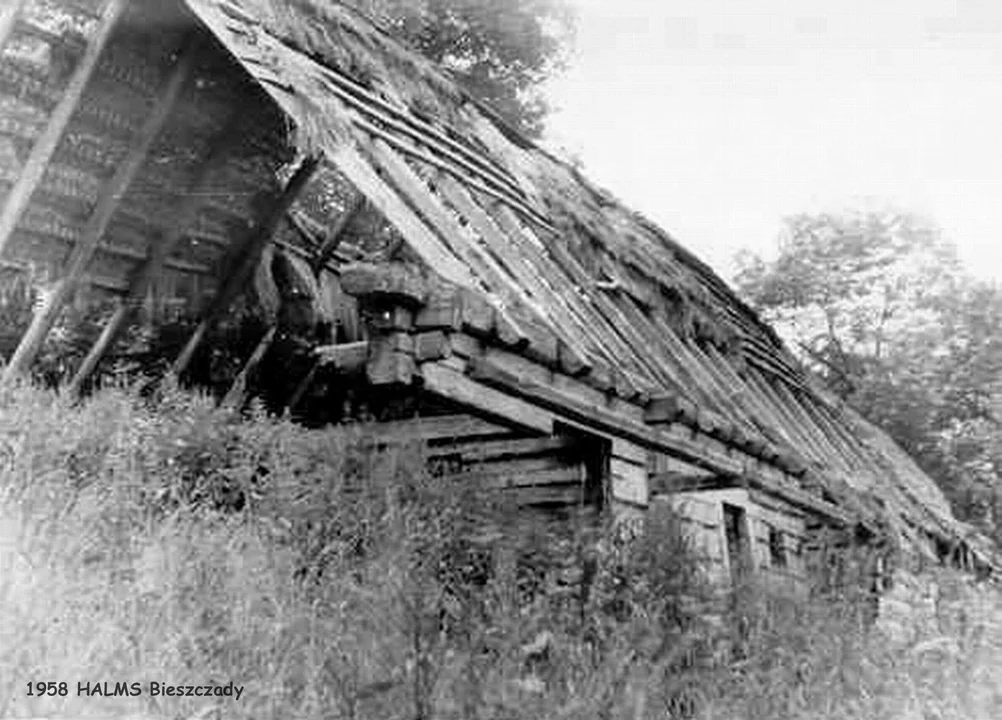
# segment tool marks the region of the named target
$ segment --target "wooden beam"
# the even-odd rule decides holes
[[[369,349],[369,341],[358,341],[349,343],[321,346],[313,349],[321,366],[332,366],[336,369],[349,372],[363,369],[368,359]]]
[[[21,340],[4,372],[4,380],[26,371],[33,361],[66,301],[82,276],[97,248],[117,207],[146,158],[151,145],[162,129],[195,65],[196,46],[189,42],[185,47],[162,92],[126,155],[102,190],[91,215],[71,253],[63,278],[58,282],[42,307],[35,313],[30,326]]]
[[[298,384],[286,403],[283,413],[288,415],[295,411],[304,396],[311,386],[321,366],[320,361],[315,361],[308,372]]]
[[[576,285],[570,272],[561,266],[552,252],[546,253],[543,243],[531,229],[527,227],[511,209],[502,203],[494,203],[485,208],[507,236],[514,239],[518,248],[529,255],[538,267],[549,265],[551,269],[546,278],[563,302],[567,310],[575,318],[574,331],[579,333],[591,357],[591,363],[604,361],[617,365],[621,356],[606,341],[602,329],[601,316],[593,306],[586,287]],[[549,241],[549,247],[562,240],[554,239]]]
[[[316,256],[311,262],[315,273],[319,273],[327,264],[340,245],[346,230],[365,208],[366,203],[364,195],[359,195],[342,214],[328,233]]]
[[[221,404],[223,408],[238,410],[243,403],[245,397],[248,378],[255,370],[271,346],[277,332],[277,326],[273,325],[268,330],[254,350],[231,385]]]
[[[476,438],[476,442],[456,443],[461,440],[470,440],[474,438],[458,438],[446,444],[436,444],[428,446],[427,453],[431,457],[454,456],[463,462],[471,464],[480,463],[506,458],[522,459],[542,455],[548,456],[564,454],[581,449],[581,440],[564,435],[505,439],[492,439]]]
[[[228,308],[253,274],[261,254],[273,235],[285,214],[308,183],[319,165],[319,158],[310,156],[303,160],[282,192],[257,228],[253,229],[240,250],[241,262],[225,280],[204,317],[173,364],[170,373],[178,377],[185,371],[204,337]]]
[[[34,192],[40,183],[70,120],[79,103],[85,89],[98,64],[99,59],[112,34],[128,0],[109,0],[102,14],[93,38],[88,45],[61,98],[52,113],[45,127],[35,142],[17,181],[9,193],[0,214],[0,256],[4,252]]]
[[[796,504],[846,524],[852,524],[857,520],[852,514],[799,488],[796,479],[779,482],[757,468],[753,460],[742,453],[718,450],[709,438],[704,439],[689,431],[666,427],[656,429],[601,408],[587,405],[567,397],[552,388],[498,369],[485,360],[473,360],[470,375],[474,381],[505,389],[508,398],[512,395],[532,401],[535,405],[553,411],[558,421],[567,418],[583,426],[611,438],[617,437],[629,440],[649,449],[666,453],[711,472],[741,476],[757,486],[779,495]],[[780,470],[775,470],[778,477],[786,477]]]
[[[445,416],[418,417],[413,419],[343,426],[336,429],[333,434],[344,437],[357,433],[360,439],[378,444],[400,444],[411,442],[450,443],[444,447],[453,452],[463,452],[455,443],[476,442],[475,448],[493,447],[495,439],[513,440],[525,436],[513,433],[511,428],[501,424],[485,420],[472,415],[458,414]],[[430,450],[430,454],[442,454],[437,450]]]
[[[200,165],[180,196],[180,202],[172,213],[174,220],[164,236],[150,248],[146,259],[137,269],[130,279],[126,297],[117,307],[106,323],[100,335],[75,373],[67,390],[73,395],[78,395],[84,383],[94,371],[132,315],[135,308],[132,302],[144,298],[155,280],[169,264],[168,259],[195,218],[209,188],[209,183],[214,173],[224,165],[227,159],[227,152],[241,136],[237,131],[240,117],[234,116],[212,144],[208,155]]]
[[[740,477],[729,475],[700,474],[696,475],[670,471],[668,472],[652,473],[648,480],[651,494],[670,494],[686,492],[728,489],[742,486]]]
[[[438,200],[426,183],[413,169],[382,140],[376,139],[373,143],[371,154],[375,161],[387,174],[394,185],[410,202],[417,211],[462,260],[479,275],[491,291],[506,303],[511,303],[513,299],[524,302],[529,299],[522,289],[494,260],[460,225],[459,220],[452,216]]]
[[[7,41],[12,34],[20,17],[21,12],[27,3],[27,0],[6,0],[6,6],[0,12],[0,52],[1,54],[6,46]]]
[[[714,392],[716,392],[727,414],[736,421],[744,431],[757,434],[758,430],[751,417],[746,414],[743,406],[736,396],[740,394],[739,389],[733,386],[733,380],[727,375],[727,371],[730,367],[726,358],[721,353],[711,354],[712,344],[708,344],[705,352],[695,341],[686,345],[691,354],[700,364]]]
[[[836,466],[849,473],[853,473],[853,466],[844,455],[842,449],[833,438],[829,438],[827,433],[814,416],[806,410],[793,393],[786,385],[785,381],[781,380],[776,385],[775,391],[782,401],[785,402],[790,412],[800,421],[801,425],[821,446],[832,459]]]
[[[467,267],[453,254],[410,208],[404,201],[379,175],[367,160],[352,146],[345,144],[326,148],[331,160],[338,168],[396,228],[414,251],[432,268],[445,279],[464,287],[475,288],[477,283]]]
[[[547,323],[551,332],[561,339],[564,344],[571,365],[590,370],[590,353],[581,341],[581,333],[575,317],[565,305],[566,301],[574,299],[564,297],[552,285],[561,270],[549,258],[545,258],[526,242],[521,232],[507,233],[462,184],[447,174],[439,173],[434,181],[443,195],[456,210],[463,215],[483,240],[487,247],[503,261],[522,289],[531,293],[535,301],[527,303]]]
[[[626,321],[605,295],[595,287],[596,278],[590,276],[567,248],[563,246],[562,240],[557,238],[547,246],[550,253],[557,265],[570,277],[571,281],[588,294],[589,299],[595,310],[590,313],[592,320],[592,328],[602,338],[599,347],[605,351],[612,368],[626,363],[646,384],[657,385],[647,368],[642,365],[637,357],[633,341],[625,330]]]
[[[455,370],[439,363],[426,363],[420,367],[425,389],[445,398],[508,422],[517,427],[528,429],[542,434],[553,434],[553,418],[552,414],[524,401],[475,381]]]

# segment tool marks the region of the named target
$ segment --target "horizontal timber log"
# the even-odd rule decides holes
[[[368,442],[391,445],[413,442],[448,443],[476,442],[481,443],[496,439],[510,440],[520,438],[510,427],[465,414],[422,417],[407,420],[338,426],[331,433],[346,440],[355,438]],[[440,455],[444,453],[436,450],[429,450],[430,454]],[[453,450],[453,446],[449,445],[446,449]]]
[[[456,438],[456,440],[473,440],[477,442],[458,445],[454,442],[447,444],[430,446],[427,453],[431,456],[453,456],[464,462],[476,463],[511,457],[521,458],[569,451],[579,447],[578,439],[565,436],[505,439],[486,439],[474,437],[464,438]]]
[[[369,343],[365,341],[321,346],[314,349],[318,364],[349,372],[359,370],[365,366],[369,352]]]
[[[690,475],[674,472],[652,473],[648,479],[651,494],[671,494],[685,492],[727,489],[741,486],[740,479],[731,475]]]
[[[751,483],[775,493],[800,506],[846,524],[855,524],[856,518],[836,505],[802,490],[793,479],[787,480],[785,475],[778,470],[771,478],[757,467],[751,467],[742,455],[721,450],[723,445],[709,438],[702,438],[692,431],[658,430],[620,416],[602,408],[587,405],[563,395],[554,389],[514,375],[498,368],[483,359],[470,362],[470,377],[484,384],[499,387],[557,413],[559,419],[563,416],[611,437],[622,437],[654,450],[665,452],[712,472],[743,476]]]
[[[553,416],[540,408],[470,379],[461,373],[440,363],[426,363],[420,366],[425,389],[445,398],[487,414],[497,417],[516,426],[547,434],[553,434]]]

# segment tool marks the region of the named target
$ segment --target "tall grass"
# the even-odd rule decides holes
[[[20,385],[0,395],[0,717],[315,718],[841,718],[1001,718],[999,655],[970,628],[940,644],[893,649],[873,640],[851,601],[794,606],[754,598],[728,612],[702,580],[698,562],[671,514],[653,514],[636,538],[586,518],[553,524],[484,499],[475,492],[475,478],[460,486],[426,474],[420,446],[376,452],[366,444],[364,427],[353,437],[303,429],[257,412],[243,418],[217,409],[209,398],[168,390],[146,401],[126,390],[106,390],[77,406],[53,392]],[[245,690],[236,698],[150,697],[149,683],[225,685],[231,681]],[[140,683],[144,694],[136,697],[77,697],[77,682]],[[28,682],[67,682],[67,696],[27,697]]]

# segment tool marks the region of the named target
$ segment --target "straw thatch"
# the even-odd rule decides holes
[[[588,181],[576,168],[514,133],[431,63],[401,46],[373,23],[337,2],[314,0],[136,0],[136,17],[155,17],[156,28],[126,21],[109,48],[2,260],[11,265],[45,264],[58,274],[90,208],[173,66],[182,40],[194,32],[203,39],[195,76],[116,213],[89,270],[91,283],[119,292],[176,215],[197,168],[226,137],[239,138],[211,179],[203,202],[166,267],[178,282],[198,277],[199,293],[211,296],[226,269],[242,257],[239,244],[297,156],[324,154],[339,184],[352,185],[372,204],[324,269],[310,265],[324,238],[293,220],[283,224],[254,281],[260,303],[270,317],[278,315],[280,288],[299,287],[348,340],[363,336],[355,308],[337,280],[338,264],[357,260],[418,267],[437,302],[450,293],[482,301],[504,332],[485,329],[485,342],[508,342],[533,361],[629,403],[641,415],[651,398],[677,398],[674,420],[774,468],[862,516],[889,513],[905,534],[928,534],[949,542],[980,544],[949,512],[940,490],[883,434],[817,389],[773,331],[711,270],[664,231]],[[67,85],[54,55],[9,45],[0,59],[0,166],[7,190],[22,172],[26,152]],[[94,25],[84,12],[71,30],[48,32],[49,48],[79,45],[80,29]],[[313,224],[335,224],[347,206]]]

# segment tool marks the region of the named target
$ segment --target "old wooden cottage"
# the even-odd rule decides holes
[[[5,0],[0,11],[0,252],[4,279],[29,272],[52,283],[4,370],[6,380],[28,369],[63,308],[83,292],[117,297],[118,306],[72,379],[71,389],[81,389],[140,306],[182,304],[201,319],[173,367],[184,371],[207,333],[240,295],[254,296],[269,323],[226,400],[240,402],[245,382],[281,336],[310,316],[328,318],[325,334],[305,340],[307,362],[279,368],[288,381],[286,404],[326,404],[331,422],[353,417],[352,403],[373,407],[385,437],[421,437],[441,472],[465,473],[488,488],[505,489],[520,505],[555,510],[584,505],[629,517],[666,501],[675,504],[723,577],[753,566],[783,582],[803,577],[818,532],[877,548],[871,570],[878,574],[891,553],[988,571],[998,566],[989,544],[953,517],[940,490],[890,439],[818,386],[764,323],[711,270],[667,233],[593,185],[572,166],[515,134],[432,64],[403,48],[366,19],[331,0]]]

